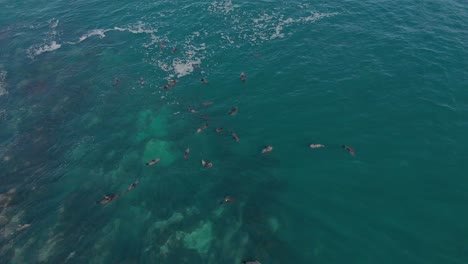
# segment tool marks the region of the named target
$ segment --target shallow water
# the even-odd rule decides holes
[[[318,2],[179,1],[139,2],[111,1],[0,1],[0,205],[0,263],[237,263],[250,259],[270,263],[468,263],[468,249],[465,242],[468,231],[466,160],[468,99],[468,7],[463,1],[395,2],[370,1]],[[104,194],[121,193],[121,198],[104,206],[95,204]],[[222,206],[218,205],[225,195],[233,195],[237,201]],[[179,81],[170,91],[161,89],[171,78]],[[208,128],[198,135],[195,131],[205,123],[201,116],[208,116]],[[341,148],[343,144],[356,148],[356,158]],[[200,159],[212,161],[213,169],[203,169]],[[125,190],[138,178],[141,184],[125,195]],[[275,148],[266,156],[260,153],[265,144]],[[324,143],[324,149],[309,149],[309,143]],[[160,157],[160,164],[145,167],[147,161]],[[237,116],[227,114],[234,105],[240,107]],[[190,146],[190,160],[184,160],[183,151]],[[16,232],[17,225],[29,223],[31,227]],[[230,137],[230,130],[240,136],[239,144]],[[239,78],[241,71],[248,77],[244,85]],[[224,127],[223,135],[215,134],[216,127]],[[215,102],[209,107],[200,104],[207,101]],[[198,110],[190,114],[188,107]]]

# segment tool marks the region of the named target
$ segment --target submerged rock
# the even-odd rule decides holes
[[[158,157],[162,160],[158,163],[158,167],[159,165],[163,166],[167,166],[171,164],[175,159],[175,157],[171,150],[172,147],[170,142],[165,141],[161,140],[153,139],[148,142],[145,147],[144,153],[142,158],[142,162],[154,159],[156,157]]]

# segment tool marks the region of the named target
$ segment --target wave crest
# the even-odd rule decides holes
[[[49,44],[46,44],[42,46],[35,48],[30,48],[28,51],[28,52],[32,57],[37,56],[41,54],[46,52],[50,52],[58,49],[61,48],[62,44],[55,42],[57,41],[53,41]]]

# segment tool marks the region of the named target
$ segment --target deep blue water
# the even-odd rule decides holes
[[[468,5],[462,0],[398,1],[184,1],[0,1],[0,232],[0,263],[239,263],[243,260],[257,260],[264,263],[380,263],[468,263],[468,165],[468,121]],[[105,194],[118,194],[122,196],[106,205],[96,204]],[[235,198],[235,202],[219,205],[227,194]],[[201,159],[213,162],[213,168],[202,168]],[[265,145],[274,146],[271,154],[260,153]],[[341,145],[353,146],[356,156],[350,155]],[[172,79],[178,83],[167,91],[162,88]],[[157,157],[162,160],[152,167],[144,164]],[[125,192],[135,180],[141,181],[133,191]],[[234,106],[240,109],[235,117],[227,114]],[[311,143],[326,145],[318,149],[308,148]],[[184,149],[190,148],[189,160],[184,160]],[[208,128],[197,134],[196,130],[207,122]],[[231,130],[240,137],[239,143],[230,136]],[[247,82],[240,81],[240,72],[245,72]],[[225,130],[219,135],[214,129],[221,127]],[[20,230],[18,225],[31,224]]]

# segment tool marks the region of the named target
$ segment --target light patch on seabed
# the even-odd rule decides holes
[[[161,160],[157,165],[162,166],[168,166],[172,164],[174,162],[175,158],[174,154],[171,152],[172,146],[171,142],[156,139],[152,139],[146,144],[143,156],[143,161],[146,162],[158,158],[162,159]]]
[[[185,247],[191,249],[196,250],[199,254],[204,255],[207,253],[211,246],[213,239],[213,233],[212,235],[213,229],[211,221],[202,221],[198,227],[190,233],[186,233],[183,239]]]
[[[11,261],[11,263],[27,263],[25,253],[29,248],[34,248],[37,243],[37,239],[34,237],[30,237],[26,242],[21,244],[20,246],[16,246],[12,243],[7,244],[3,249],[2,247],[2,251],[6,251],[13,247],[14,247],[14,256]]]
[[[190,232],[178,231],[174,232],[167,240],[165,243],[160,246],[159,251],[160,256],[166,256],[169,252],[171,247],[182,242],[183,246],[189,249],[195,250],[201,255],[206,255],[211,247],[213,242],[213,226],[212,222],[208,221],[201,221],[195,229]]]
[[[107,225],[101,229],[103,231],[98,236],[98,240],[94,243],[94,247],[92,250],[93,260],[89,263],[104,263],[110,252],[106,249],[111,242],[116,240],[115,236],[119,235],[119,231],[121,228],[121,219],[112,219]]]
[[[146,243],[150,245],[145,248],[145,252],[151,252],[154,246],[159,247],[158,254],[162,257],[167,256],[172,246],[180,244],[180,240],[185,236],[185,233],[179,230],[172,232],[170,236],[166,240],[166,241],[157,245],[153,245],[153,241],[158,239],[159,235],[165,230],[170,227],[183,221],[186,217],[190,217],[197,213],[198,213],[198,209],[194,207],[190,207],[178,212],[174,212],[169,218],[157,221],[152,224],[148,229],[147,236],[145,239]]]
[[[167,123],[165,117],[169,115],[168,109],[161,109],[158,114],[150,110],[144,110],[138,113],[138,117],[136,125],[136,134],[133,139],[137,142],[141,142],[151,138],[158,138],[165,137],[168,133]]]
[[[181,55],[181,57],[171,58],[172,57],[162,58],[155,58],[151,64],[156,66],[163,71],[170,74],[169,78],[173,75],[179,78],[183,77],[190,74],[195,70],[197,66],[200,66],[202,62],[206,57],[206,43],[195,44],[193,43],[195,39],[200,37],[200,32],[195,32],[185,38],[185,40],[181,46],[184,51]]]
[[[2,221],[6,222],[4,227],[3,225],[0,231],[0,238],[7,238],[15,233],[18,226],[18,225],[23,224],[22,221],[24,213],[25,212],[21,211],[12,216],[11,217],[11,212],[8,216],[7,210],[3,210],[0,214],[2,217]]]
[[[98,125],[102,123],[102,119],[98,116],[93,116],[95,117],[92,117],[86,125],[87,128],[90,128]]]
[[[152,227],[156,229],[163,229],[175,223],[177,223],[183,220],[183,214],[179,212],[174,212],[168,219],[155,222]]]
[[[38,260],[38,262],[42,263],[46,263],[50,257],[54,254],[54,250],[56,246],[61,244],[60,242],[62,241],[64,237],[65,237],[63,233],[58,233],[60,234],[52,235],[47,241],[39,251]]]

